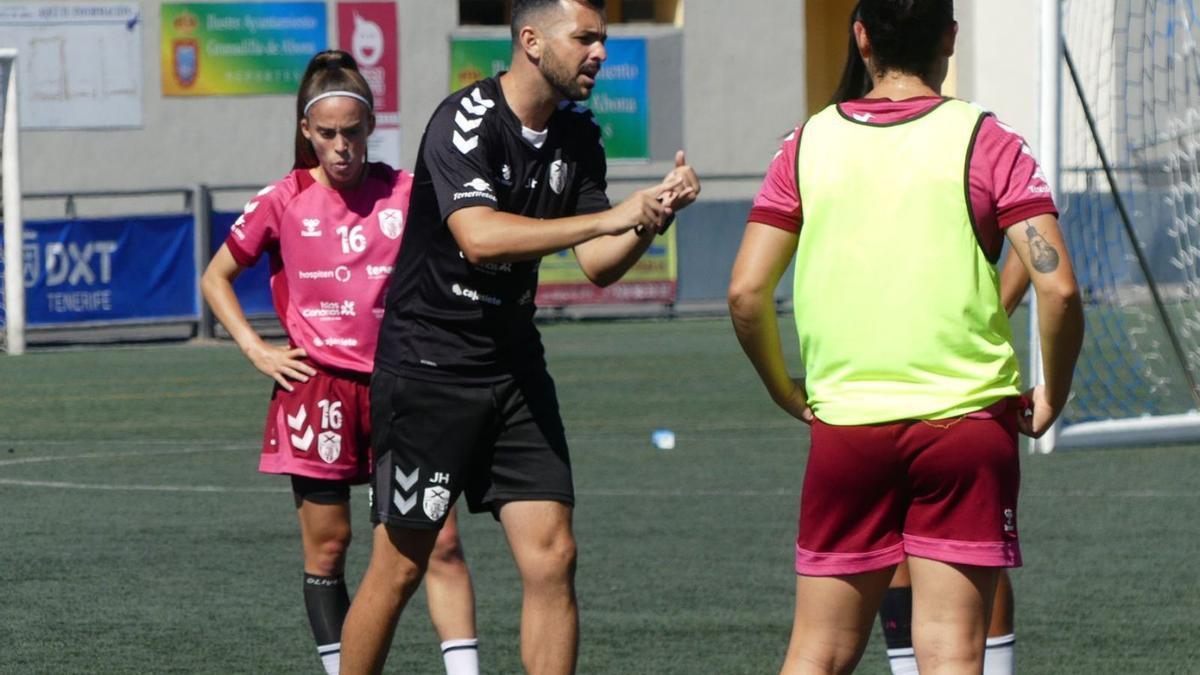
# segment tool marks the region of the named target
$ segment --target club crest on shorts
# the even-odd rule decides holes
[[[379,225],[382,232],[390,239],[394,240],[400,237],[403,232],[404,225],[403,212],[397,209],[386,209],[379,212],[378,217]]]
[[[1005,521],[1004,526],[1004,531],[1007,533],[1016,531],[1015,517],[1015,513],[1013,509],[1004,509],[1003,513]]]
[[[450,497],[450,493],[448,489],[438,486],[433,486],[425,488],[423,503],[423,508],[426,515],[432,520],[436,521],[441,519],[446,513],[449,507]]]
[[[320,434],[318,438],[318,452],[321,458],[327,463],[331,464],[337,461],[341,453],[341,435],[332,431],[325,431]]]

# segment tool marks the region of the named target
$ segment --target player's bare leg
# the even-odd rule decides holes
[[[338,576],[343,574],[346,553],[351,539],[350,511],[348,503],[332,504],[319,504],[311,501],[299,500],[297,511],[300,523],[304,554],[304,571],[309,574],[323,576]]]
[[[797,576],[796,608],[792,634],[781,675],[798,675],[846,673],[852,672],[866,646],[874,617],[894,569],[890,568],[861,574],[835,577]]]
[[[378,525],[374,527],[371,559],[362,582],[357,590],[343,629],[342,638],[342,675],[363,675],[381,673],[396,626],[402,611],[417,589],[425,572],[437,535],[436,531],[407,529]]]
[[[436,540],[425,577],[425,586],[430,616],[441,642],[448,672],[478,672],[478,661],[473,588],[457,525],[457,508],[452,508]]]
[[[957,565],[916,557],[909,557],[909,569],[913,586],[913,644],[920,671],[924,675],[979,674],[982,669],[986,636],[998,572],[997,568]]]
[[[889,662],[893,675],[912,674],[918,672],[911,644],[912,605],[911,596],[911,583],[907,562],[902,562],[897,568],[880,612],[880,619],[883,626],[888,649]],[[987,634],[987,646],[984,659],[984,675],[1012,675],[1015,671],[1014,594],[1007,570],[1000,569],[993,599],[990,625]]]
[[[521,631],[521,655],[526,672],[532,675],[556,675],[574,673],[578,647],[578,613],[574,584],[576,561],[576,548],[572,530],[572,508],[561,503],[546,501],[507,502],[499,508],[499,516],[522,580],[523,596]]]
[[[996,591],[994,595],[990,625],[987,634],[989,638],[1013,634],[1015,622],[1014,596],[1010,578],[1006,569],[1001,569],[997,580]]]

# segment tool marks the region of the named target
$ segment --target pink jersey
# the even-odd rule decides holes
[[[997,250],[1005,228],[1038,215],[1057,213],[1046,179],[1024,138],[989,114],[984,119],[972,147],[969,162],[970,205],[977,232],[984,250]],[[787,136],[772,162],[760,191],[755,199],[748,220],[798,233],[803,220],[802,199],[796,182],[797,154],[803,130],[801,126]],[[841,111],[860,122],[883,125],[911,119],[927,112],[944,99],[940,97],[918,97],[899,101],[887,99],[860,99],[840,104]]]
[[[225,242],[238,264],[249,268],[266,252],[270,257],[272,295],[275,308],[292,344],[304,348],[310,359],[321,366],[366,373],[372,370],[379,327],[384,311],[384,297],[400,246],[412,185],[412,175],[378,164],[371,164],[364,182],[353,190],[336,190],[317,183],[307,169],[297,170],[252,198]]]

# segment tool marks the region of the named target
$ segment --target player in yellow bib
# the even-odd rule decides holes
[[[813,427],[796,545],[797,597],[795,623],[783,673],[848,672],[860,659],[874,617],[896,566],[908,558],[914,593],[913,644],[922,673],[979,673],[998,569],[1020,565],[1016,512],[1019,477],[1016,431],[1038,436],[1049,427],[1066,401],[1083,331],[1079,297],[1047,188],[1019,137],[980,108],[939,95],[957,35],[951,0],[862,0],[854,38],[874,84],[867,97],[828,107],[790,135],[774,162],[752,211],[731,281],[730,304],[738,337],[776,404]],[[1027,270],[1039,300],[1046,385],[1027,391],[1023,413],[1018,404],[1019,376],[995,266],[1005,237]],[[806,377],[793,380],[784,362],[773,305],[773,291],[793,257],[796,264],[792,298]]]

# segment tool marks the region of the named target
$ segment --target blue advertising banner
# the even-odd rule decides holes
[[[27,322],[28,326],[50,326],[89,322],[109,322],[181,319],[195,320],[199,314],[196,299],[197,274],[193,257],[193,217],[188,215],[122,217],[99,219],[34,221],[25,223],[24,255]]]
[[[608,159],[649,159],[649,129],[647,83],[646,42],[645,38],[612,38],[606,44],[608,57],[600,71],[592,97],[585,103],[595,114],[602,131]]]
[[[234,281],[234,289],[245,314],[249,316],[268,314],[273,315],[275,311],[269,287],[270,271],[268,256],[264,255],[255,266],[242,272]],[[211,218],[211,229],[210,254],[215,254],[226,240],[234,223],[242,212],[213,212]]]

